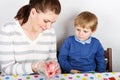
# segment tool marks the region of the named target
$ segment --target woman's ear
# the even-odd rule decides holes
[[[37,12],[35,8],[32,8],[30,12],[30,16],[32,16],[36,15]]]

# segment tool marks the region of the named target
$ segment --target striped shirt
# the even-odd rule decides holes
[[[56,55],[56,38],[54,29],[52,28],[41,33],[39,35],[36,40],[33,41],[29,39],[25,33],[24,32],[22,28],[17,20],[15,20],[13,21],[8,23],[2,26],[0,26],[0,60],[1,68],[2,72],[3,72],[7,74],[28,74],[33,73],[32,69],[31,68],[31,63],[35,62],[36,61],[41,61],[50,59],[54,59],[57,60]]]

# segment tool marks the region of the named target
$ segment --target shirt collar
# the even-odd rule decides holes
[[[91,42],[91,37],[89,37],[86,41],[82,41],[78,38],[76,37],[78,36],[75,36],[75,40],[78,42],[82,43],[83,44],[87,43],[90,44]]]

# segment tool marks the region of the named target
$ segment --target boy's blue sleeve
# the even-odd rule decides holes
[[[96,59],[97,72],[106,72],[106,66],[104,54],[104,49],[101,44],[102,43],[97,44],[99,45],[98,50],[96,56],[95,60]]]
[[[60,52],[58,58],[60,65],[62,69],[63,70],[65,71],[63,72],[68,72],[69,73],[72,68],[71,65],[70,66],[68,59],[69,55],[70,41],[68,37],[63,44],[60,49]]]

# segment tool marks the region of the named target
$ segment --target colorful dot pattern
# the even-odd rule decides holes
[[[49,79],[42,75],[5,75],[1,74],[0,76],[0,80],[120,80],[120,72],[107,72],[105,73],[86,73],[82,74],[84,73],[78,74],[60,74],[51,79]]]

